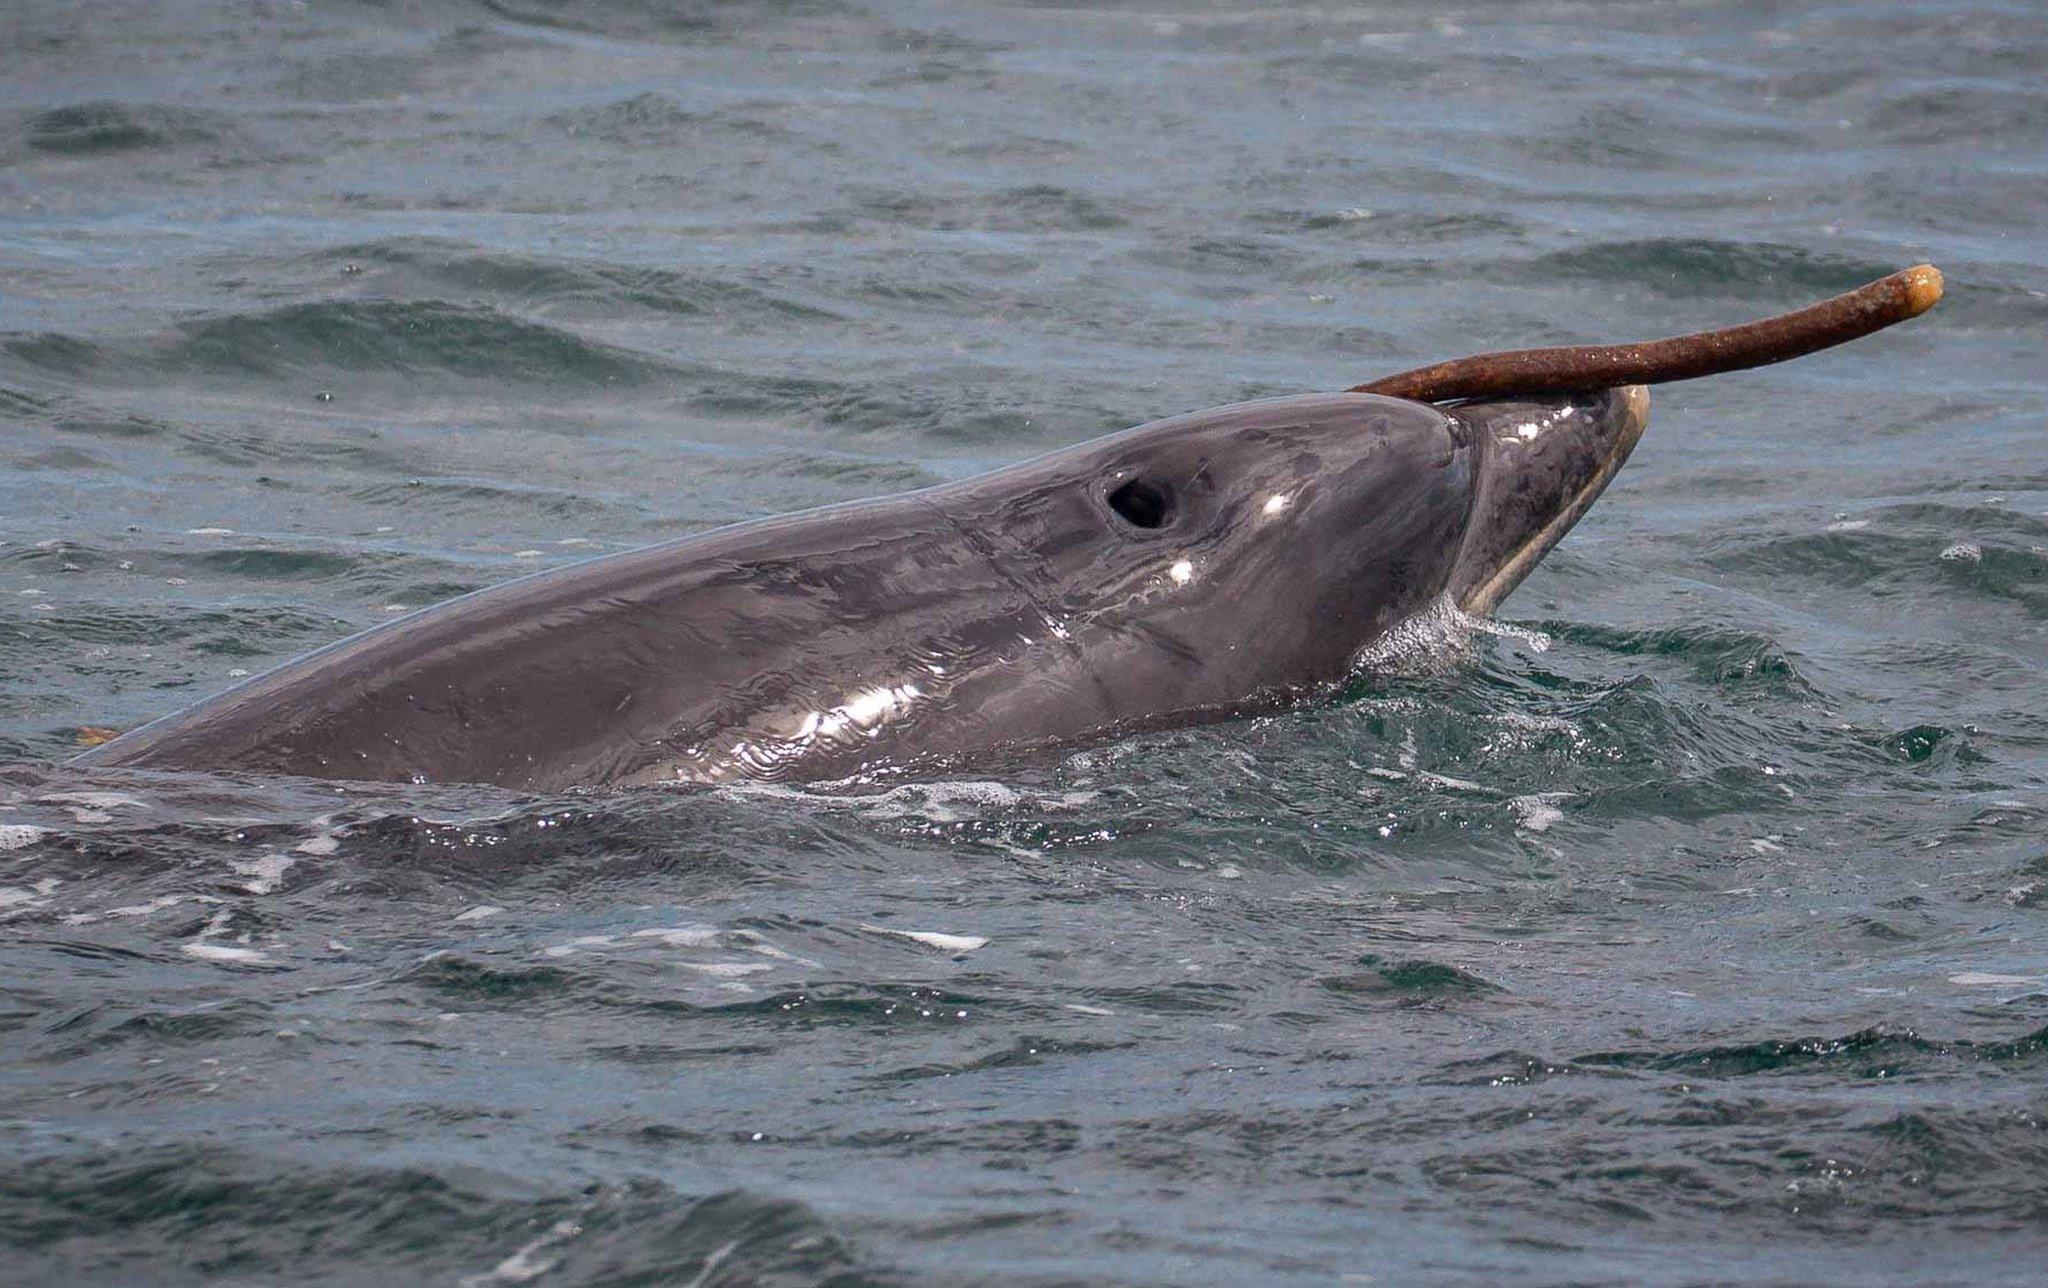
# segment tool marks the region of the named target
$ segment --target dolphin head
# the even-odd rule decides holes
[[[1355,394],[1321,394],[1270,399],[1208,410],[1140,426],[955,486],[942,504],[1018,585],[1057,637],[1070,642],[1078,678],[1062,677],[1058,703],[1096,705],[1099,725],[1165,711],[1237,707],[1249,696],[1296,689],[1343,675],[1360,645],[1440,595],[1454,567],[1474,492],[1473,457],[1460,421],[1424,404]]]
[[[1105,722],[1194,707],[1241,710],[1254,695],[1296,692],[1343,677],[1361,651],[1392,627],[1447,596],[1467,611],[1490,611],[1579,517],[1617,470],[1644,427],[1647,397],[1637,388],[1558,397],[1495,399],[1445,407],[1363,394],[1306,395],[1239,404],[1145,425],[943,490],[938,504],[1013,577],[1047,630],[1073,650],[1078,663],[1058,680],[1064,703],[1085,690]]]

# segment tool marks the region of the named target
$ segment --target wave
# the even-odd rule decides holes
[[[1810,1037],[1756,1040],[1727,1046],[1706,1046],[1671,1050],[1627,1049],[1589,1053],[1574,1057],[1574,1063],[1591,1067],[1685,1074],[1699,1078],[1723,1079],[1808,1071],[1826,1065],[1835,1076],[1889,1078],[1938,1069],[1955,1061],[2030,1065],[2048,1062],[2048,1029],[2041,1029],[2010,1040],[1990,1042],[1925,1038],[1911,1031],[1871,1028],[1836,1037]]]
[[[376,301],[307,303],[254,314],[231,314],[186,324],[156,360],[156,366],[200,374],[295,375],[314,370],[350,374],[437,374],[463,378],[550,384],[632,385],[671,374],[666,363],[484,307],[458,305],[437,301]]]
[[[1846,291],[1896,270],[1901,265],[1888,261],[1821,252],[1794,245],[1753,240],[1735,241],[1695,237],[1654,237],[1610,240],[1538,256],[1523,267],[1519,276],[1548,280],[1562,276],[1581,281],[1622,283],[1633,289],[1693,298],[1715,289],[1740,294],[1744,299],[1807,299]]]
[[[714,318],[722,322],[787,325],[793,321],[843,321],[843,313],[779,288],[751,283],[739,275],[617,263],[598,260],[486,251],[466,243],[440,238],[408,237],[342,245],[297,258],[289,267],[316,280],[346,277],[355,294],[398,298],[452,296],[483,298],[509,308],[552,310],[589,309],[610,319],[627,307],[665,316]]]
[[[168,151],[187,144],[219,142],[233,132],[226,117],[217,113],[163,104],[94,101],[43,110],[27,116],[22,124],[22,143],[32,151],[70,158],[86,158],[146,151]]]
[[[0,1243],[17,1261],[50,1268],[87,1259],[104,1271],[120,1268],[142,1277],[257,1278],[276,1283],[342,1275],[456,1283],[472,1288],[521,1283],[545,1274],[552,1285],[737,1282],[775,1285],[863,1283],[852,1249],[817,1212],[789,1199],[732,1189],[692,1198],[654,1180],[584,1187],[536,1185],[532,1179],[448,1163],[392,1163],[298,1159],[291,1152],[181,1144],[107,1150],[82,1149],[20,1157],[0,1180]],[[361,1135],[396,1147],[418,1129],[401,1112],[371,1118]]]
[[[1916,534],[1859,529],[1753,538],[1725,537],[1707,543],[1706,563],[1721,572],[1766,578],[1776,586],[1795,580],[1853,589],[1862,594],[1914,595],[1916,610],[1939,612],[1941,602],[1953,595],[2015,604],[2029,619],[2048,618],[2048,548],[2035,541],[2022,548],[2016,544],[1972,539],[1956,532]],[[1994,521],[2027,537],[2036,525],[2029,519]]]
[[[488,15],[535,29],[582,33],[614,39],[666,43],[693,43],[722,35],[731,38],[750,28],[775,25],[799,19],[845,17],[858,12],[840,0],[766,0],[741,6],[712,0],[685,0],[681,3],[662,3],[657,0],[628,0],[624,3],[611,3],[606,0],[578,0],[542,5],[529,0],[467,0],[466,4]]]
[[[677,378],[674,364],[484,306],[425,301],[369,300],[301,303],[263,311],[218,314],[177,324],[166,335],[132,340],[90,341],[58,332],[13,333],[0,340],[0,349],[31,369],[75,379],[136,381],[163,376],[281,380],[435,377],[467,381],[604,388],[630,387]]]
[[[1683,663],[1698,680],[1725,690],[1752,691],[1804,698],[1819,696],[1789,655],[1771,637],[1752,631],[1707,625],[1652,628],[1624,628],[1592,623],[1545,622],[1542,629],[1559,640],[1606,651],[1621,657],[1669,658]]]

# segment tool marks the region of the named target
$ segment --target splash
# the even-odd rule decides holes
[[[1551,648],[1551,638],[1541,631],[1474,615],[1461,609],[1449,595],[1443,595],[1378,637],[1355,656],[1351,670],[1352,676],[1441,674],[1462,662],[1470,652],[1473,635],[1486,635],[1513,640],[1533,652],[1542,653]]]
[[[1355,655],[1352,667],[1353,675],[1382,674],[1423,674],[1440,672],[1468,650],[1471,637],[1480,620],[1462,611],[1448,595],[1441,596],[1378,637]]]

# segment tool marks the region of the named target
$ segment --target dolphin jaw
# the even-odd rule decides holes
[[[1560,511],[1503,561],[1493,573],[1473,585],[1457,602],[1460,609],[1474,616],[1487,616],[1521,583],[1540,560],[1588,510],[1625,463],[1648,425],[1650,395],[1646,385],[1629,385],[1619,389],[1623,402],[1617,439],[1592,476]]]

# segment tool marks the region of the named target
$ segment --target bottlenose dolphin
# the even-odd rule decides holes
[[[294,661],[86,753],[83,764],[242,770],[342,779],[490,783],[525,789],[740,779],[819,780],[981,759],[1274,708],[1342,683],[1361,649],[1446,596],[1468,611],[1489,611],[1589,505],[1635,445],[1648,415],[1641,386],[1586,395],[1484,401],[1448,408],[1354,392],[1274,398],[1162,420],[951,485],[737,526],[536,574],[397,619]]]
[[[1273,398],[1158,421],[950,485],[737,526],[537,574],[415,613],[317,651],[85,753],[78,764],[266,772],[337,779],[488,783],[523,789],[760,779],[809,781],[971,766],[1134,732],[1249,714],[1331,692],[1390,630],[1442,604],[1489,613],[1583,514],[1627,458],[1647,423],[1647,380],[1688,377],[1808,352],[1924,311],[1940,294],[1940,275],[1924,265],[1810,309],[1743,327],[1639,345],[1494,354],[1416,370],[1349,392]],[[1574,392],[1523,395],[1533,385]]]

